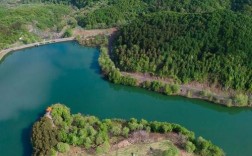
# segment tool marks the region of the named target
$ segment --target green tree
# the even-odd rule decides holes
[[[125,137],[128,137],[130,129],[128,127],[124,127],[122,131],[122,135]]]
[[[51,152],[51,150],[57,143],[56,137],[57,133],[57,129],[52,126],[52,122],[49,118],[45,117],[42,117],[39,121],[34,124],[32,130],[32,136],[33,154],[36,155],[49,155]]]
[[[179,156],[179,152],[177,148],[175,146],[171,146],[170,148],[164,151],[162,155],[165,156]]]
[[[68,38],[66,37],[71,37],[73,34],[72,29],[68,28],[67,30],[66,28],[65,34],[64,32],[63,37]]]
[[[69,151],[70,149],[69,145],[67,143],[59,142],[57,145],[57,150],[62,153],[65,153]]]
[[[234,102],[240,106],[247,106],[248,104],[248,96],[240,93],[241,94],[236,94],[234,98]]]
[[[184,146],[184,148],[187,152],[192,153],[194,152],[196,148],[194,144],[190,141],[187,141]]]
[[[174,93],[173,92],[172,89],[170,85],[166,84],[164,88],[164,92],[166,95],[170,95]]]

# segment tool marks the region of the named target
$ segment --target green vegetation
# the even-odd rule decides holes
[[[65,153],[69,151],[70,149],[69,145],[65,143],[59,142],[58,141],[57,147],[57,151],[62,152],[60,153]]]
[[[244,1],[234,0],[204,0],[204,3],[200,0],[185,0],[187,1],[167,0],[163,1],[157,0],[116,0],[84,1],[81,2],[90,2],[84,5],[76,5],[78,7],[84,7],[85,11],[78,13],[78,24],[89,29],[94,28],[104,28],[114,26],[119,26],[127,24],[133,20],[137,18],[141,18],[145,15],[150,13],[162,11],[167,11],[176,12],[184,14],[192,13],[195,14],[199,14],[212,12],[218,10],[230,10],[247,14],[251,15],[251,8],[252,4],[251,0]],[[74,5],[76,4],[69,1],[69,3]]]
[[[33,125],[32,134],[32,143],[34,150],[34,155],[48,155],[51,153],[51,149],[56,146],[58,141],[56,140],[57,130],[52,126],[52,122],[49,118],[45,117],[42,117],[40,120]]]
[[[77,18],[78,20],[79,25],[90,29],[93,28],[104,28],[123,25],[129,21],[130,21],[136,17],[145,10],[145,6],[143,2],[140,0],[111,0],[109,4],[106,7],[98,9],[86,15],[81,15]]]
[[[179,152],[177,148],[176,147],[173,147],[169,148],[169,149],[164,151],[162,155],[163,156],[179,156]]]
[[[70,7],[62,5],[56,5],[50,4],[46,5],[40,4],[35,4],[31,5],[21,5],[14,7],[10,7],[0,6],[0,50],[7,47],[11,44],[15,43],[19,41],[25,44],[41,40],[39,34],[31,33],[30,31],[39,33],[42,30],[50,29],[57,26],[57,24],[60,24],[63,19],[63,15],[65,15],[69,13],[71,9]]]
[[[196,140],[194,133],[179,125],[171,123],[153,121],[155,122],[149,122],[145,120],[138,120],[133,118],[128,121],[119,119],[107,119],[101,120],[94,116],[87,116],[79,114],[71,114],[70,109],[63,105],[59,104],[52,105],[51,117],[53,118],[43,117],[33,125],[32,142],[34,151],[34,155],[48,155],[58,151],[62,153],[69,151],[69,145],[78,146],[85,149],[89,152],[96,151],[96,153],[105,153],[109,151],[111,146],[113,143],[128,137],[131,133],[142,130],[143,131],[155,133],[175,133],[179,135],[183,138],[181,143],[185,149],[198,155],[207,156],[213,155],[220,156],[224,155],[223,151],[218,147],[214,145],[210,142],[200,137]],[[170,154],[177,154],[178,152],[177,148],[170,146],[164,153],[165,155]]]
[[[193,81],[217,83],[222,85],[226,89],[232,88],[238,90],[247,90],[252,91],[252,76],[251,63],[252,57],[251,53],[252,49],[252,31],[247,28],[252,28],[252,19],[247,16],[229,11],[216,11],[211,13],[197,14],[182,14],[166,12],[155,13],[144,17],[144,18],[136,20],[130,24],[122,28],[113,52],[115,60],[116,66],[124,71],[137,72],[145,72],[154,73],[159,76],[163,76],[178,79],[184,83]]]
[[[6,0],[0,7],[0,49],[8,48],[12,44],[25,44],[41,40],[43,37],[44,32],[60,32],[62,29],[66,31],[57,37],[69,37],[73,34],[72,29],[79,25],[87,29],[95,28],[120,27],[114,48],[110,53],[114,61],[109,60],[108,52],[105,48],[101,48],[101,54],[99,61],[105,76],[113,83],[134,86],[139,86],[154,91],[160,92],[167,95],[176,95],[181,94],[180,89],[180,83],[188,83],[194,81],[212,84],[223,90],[234,90],[243,93],[243,96],[239,95],[230,94],[230,100],[228,96],[223,99],[217,98],[214,93],[206,90],[201,92],[192,90],[188,90],[184,95],[191,97],[198,97],[219,103],[224,103],[229,106],[244,106],[251,105],[251,101],[248,96],[252,89],[252,57],[251,53],[252,49],[252,19],[251,15],[252,5],[252,0],[241,1],[235,0],[206,0],[203,2],[199,0],[191,0],[183,1],[167,0],[163,1],[153,0],[36,0],[32,1],[26,0],[19,1],[13,0]],[[173,84],[164,84],[160,82],[147,82],[140,83],[135,79],[120,73],[120,71],[139,72],[162,77],[172,78]],[[108,46],[108,41],[107,36],[98,35],[84,40],[79,36],[77,38],[81,44],[92,46]]]
[[[234,102],[239,106],[247,106],[249,101],[248,100],[248,96],[240,93],[241,94],[236,94],[234,98]]]
[[[115,67],[115,66],[113,62],[110,58],[108,54],[108,49],[104,47],[101,47],[100,49],[99,64],[100,65],[103,72],[106,77],[112,82],[116,84],[120,84],[132,86],[136,86],[137,84],[137,80],[128,76],[124,76],[121,74],[119,69]]]
[[[73,34],[72,30],[69,28],[67,30],[66,28],[65,34],[64,32],[63,37],[71,37]]]
[[[108,40],[108,36],[104,35],[98,35],[94,37],[91,37],[83,39],[81,37],[77,37],[78,42],[82,45],[94,47],[104,47],[108,46],[109,41]]]

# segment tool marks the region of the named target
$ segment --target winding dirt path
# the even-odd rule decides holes
[[[226,100],[230,97],[230,93],[229,93],[222,91],[221,90],[214,87],[215,88],[212,88],[206,84],[202,84],[198,82],[193,82],[191,83],[178,85],[180,86],[180,91],[177,95],[189,97],[187,96],[189,90],[192,94],[190,98],[194,98],[199,99],[210,100],[206,97],[202,97],[200,94],[200,92],[204,90],[208,90],[211,91],[213,97],[220,101],[219,104],[223,104],[225,103],[221,102]],[[167,78],[163,78],[155,76],[151,76],[150,74],[138,73],[122,72],[120,73],[124,76],[129,76],[135,78],[139,84],[145,81],[150,81],[150,82],[154,81],[158,81],[164,84],[174,84],[174,81],[171,79]],[[218,91],[214,91],[216,90]]]
[[[9,53],[14,51],[28,48],[33,47],[39,46],[42,45],[55,43],[62,42],[71,41],[76,39],[73,37],[69,37],[71,38],[62,38],[50,40],[48,40],[41,42],[37,42],[33,43],[20,46],[11,48],[5,49],[1,51],[0,52],[0,61],[1,61],[3,57]]]
[[[86,39],[86,38],[103,34],[106,35],[110,35],[117,31],[117,29],[116,28],[102,29],[98,29],[86,30],[79,28],[77,28],[73,30],[73,37],[65,38],[59,38],[48,40],[43,41],[41,42],[37,42],[33,43],[10,48],[0,51],[0,62],[8,53],[13,52],[19,50],[42,45],[55,43],[62,42],[70,41],[75,40],[76,37],[79,36],[83,38],[81,39]]]

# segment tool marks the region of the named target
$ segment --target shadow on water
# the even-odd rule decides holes
[[[101,74],[101,70],[99,66],[98,60],[99,56],[99,52],[95,51],[92,57],[92,61],[90,65],[90,69],[94,70],[96,74]]]
[[[4,56],[0,61],[0,65],[4,62],[6,58],[12,55],[15,51],[11,52],[10,52],[5,55]]]
[[[33,150],[32,147],[31,139],[32,133],[32,128],[33,124],[37,121],[42,117],[43,117],[44,113],[42,112],[40,112],[37,116],[36,118],[38,119],[35,120],[28,126],[22,130],[21,138],[23,149],[23,151],[22,156],[26,156],[30,155],[28,156],[32,155]]]
[[[189,101],[191,104],[200,106],[201,107],[215,111],[222,113],[227,113],[231,115],[233,115],[245,112],[251,112],[252,110],[252,108],[242,108],[232,107],[228,107],[218,104],[212,103],[214,102],[209,102],[204,100],[198,99],[190,99],[186,97],[180,96],[169,96],[151,91],[141,88],[137,87],[133,87],[120,85],[117,85],[109,82],[109,87],[114,90],[117,91],[124,91],[130,93],[140,93],[159,100],[165,101],[169,100],[178,101]],[[109,81],[105,79],[104,77],[104,81]]]
[[[32,129],[32,125],[31,123],[28,127],[23,129],[22,132],[22,138],[21,136],[23,148],[23,154],[21,155],[25,156],[32,155],[32,149],[31,138],[30,140],[31,136]]]

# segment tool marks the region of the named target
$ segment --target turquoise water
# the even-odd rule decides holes
[[[68,105],[73,113],[80,112],[86,114],[95,115],[101,118],[126,118],[135,117],[139,119],[144,118],[149,120],[153,120],[175,122],[180,124],[195,132],[195,133],[213,141],[214,143],[223,148],[227,155],[238,156],[249,156],[252,152],[252,113],[251,109],[231,108],[227,108],[210,103],[198,100],[192,100],[180,97],[166,96],[151,92],[138,88],[115,85],[104,80],[99,73],[98,59],[99,51],[94,48],[90,48],[82,47],[74,42],[67,42],[43,46],[36,48],[27,49],[14,53],[7,57],[0,65],[0,146],[1,156],[31,155],[30,135],[32,123],[38,119],[44,112],[44,110],[48,105],[59,102]]]

